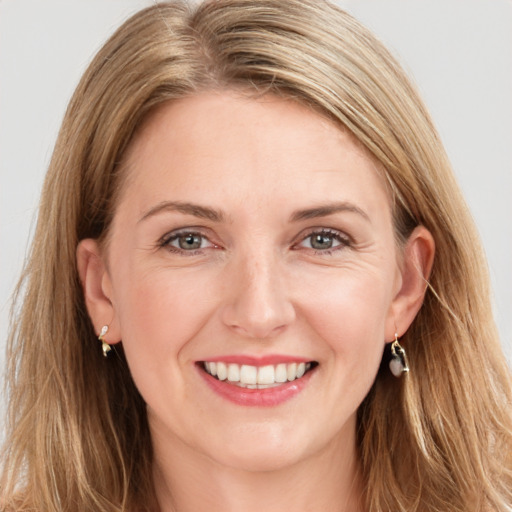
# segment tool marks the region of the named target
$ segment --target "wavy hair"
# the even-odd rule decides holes
[[[96,55],[79,84],[67,110],[46,177],[33,244],[17,291],[17,312],[8,343],[8,428],[0,487],[0,502],[6,510],[60,512],[155,511],[151,469],[152,453],[144,403],[133,383],[121,347],[117,357],[104,360],[86,310],[74,256],[80,239],[106,238],[123,178],[123,156],[142,121],[161,104],[205,90],[237,87],[256,95],[271,93],[303,103],[351,131],[380,165],[391,190],[397,243],[403,243],[415,225],[425,225],[436,241],[436,258],[423,306],[402,341],[409,354],[412,374],[397,382],[381,371],[358,412],[358,443],[368,512],[474,512],[512,510],[512,397],[510,373],[504,360],[492,314],[486,265],[476,231],[428,112],[397,61],[367,29],[339,8],[320,0],[215,0],[192,7],[181,1],[156,4],[136,14],[121,26]]]

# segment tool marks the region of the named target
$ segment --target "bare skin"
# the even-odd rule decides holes
[[[129,150],[125,164],[127,178],[113,222],[107,251],[100,248],[95,240],[84,240],[78,248],[78,262],[90,316],[98,330],[109,321],[108,343],[122,342],[134,380],[146,402],[155,455],[154,479],[161,512],[299,511],[363,511],[362,486],[355,439],[357,410],[376,377],[385,343],[406,331],[422,303],[425,279],[429,274],[435,248],[429,231],[418,226],[403,249],[396,247],[389,195],[377,165],[350,135],[312,111],[293,102],[270,96],[254,100],[232,91],[202,93],[162,107],[146,123]],[[255,403],[237,403],[239,388],[222,380],[222,392],[215,391],[219,378],[206,374],[204,362],[232,360],[292,360],[311,362],[311,369],[294,381],[287,396],[274,392],[281,384],[263,392],[267,398],[258,402],[259,391],[248,391]]]

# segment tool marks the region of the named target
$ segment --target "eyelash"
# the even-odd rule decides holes
[[[339,250],[341,250],[352,245],[351,238],[342,232],[336,230],[325,228],[313,228],[307,235],[303,237],[299,244],[297,244],[293,247],[299,246],[307,240],[311,240],[314,237],[323,237],[332,239],[333,243],[335,241],[339,242],[339,245],[325,249],[316,249],[312,247],[308,248],[314,251],[314,255],[330,255]]]
[[[313,251],[314,255],[330,255],[335,252],[351,246],[352,242],[351,238],[343,233],[336,230],[324,228],[314,228],[301,238],[300,242],[293,245],[292,249],[298,250],[303,243],[307,240],[312,240],[313,237],[322,237],[332,239],[333,243],[336,241],[340,243],[336,246],[325,249],[316,249],[313,247],[305,248]],[[201,239],[201,245],[204,240],[208,241],[214,249],[220,247],[209,240],[207,236],[199,231],[195,231],[191,229],[170,233],[161,238],[158,244],[158,248],[164,248],[170,252],[185,256],[195,256],[203,253],[205,247],[200,247],[196,249],[189,250],[173,246],[172,242],[177,241],[182,237],[196,237]]]
[[[199,231],[195,231],[192,229],[188,230],[182,230],[164,235],[160,240],[158,244],[159,248],[164,248],[174,253],[186,256],[193,256],[198,254],[202,254],[202,252],[205,248],[200,247],[193,250],[189,250],[173,246],[171,243],[178,240],[183,237],[197,237],[201,239],[201,242],[207,239],[214,248],[218,248],[214,243],[210,242],[207,236]]]

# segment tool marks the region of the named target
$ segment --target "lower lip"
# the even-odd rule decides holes
[[[274,387],[262,389],[252,389],[240,387],[236,385],[230,384],[226,381],[220,381],[206,372],[198,366],[198,370],[209,387],[217,394],[223,398],[238,405],[267,407],[279,405],[287,401],[300,393],[308,383],[315,369],[310,370],[302,377],[293,381]]]

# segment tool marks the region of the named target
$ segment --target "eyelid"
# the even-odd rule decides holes
[[[157,241],[157,247],[167,249],[172,252],[183,254],[192,255],[202,251],[211,247],[215,248],[219,248],[219,245],[211,240],[212,236],[206,233],[204,228],[193,226],[186,226],[188,227],[179,228],[166,233]],[[180,237],[181,236],[189,235],[198,236],[208,241],[210,245],[209,247],[205,247],[192,250],[187,250],[172,246],[171,243],[172,242]]]
[[[338,229],[329,227],[321,226],[313,226],[315,227],[308,228],[301,233],[298,238],[303,239],[314,234],[325,234],[330,235],[344,239],[353,243],[353,238],[345,231]]]
[[[326,235],[331,237],[340,242],[337,246],[322,250],[311,248],[305,248],[313,251],[319,254],[329,254],[335,251],[351,246],[354,242],[353,238],[345,232],[337,229],[324,227],[313,227],[302,232],[299,236],[298,242],[294,244],[294,248],[298,247],[307,239],[314,235]]]
[[[219,249],[223,247],[213,240],[209,230],[202,227],[194,226],[188,226],[179,228],[166,233],[157,241],[157,248],[163,248],[173,252],[185,255],[193,255],[201,253],[206,249],[215,248]],[[303,231],[297,238],[297,242],[292,244],[292,249],[299,249],[301,245],[305,240],[314,235],[325,235],[331,237],[340,243],[332,248],[320,249],[301,247],[307,250],[313,251],[317,254],[327,255],[338,250],[352,246],[354,242],[353,238],[344,231],[338,229],[325,227],[315,226]],[[171,242],[185,235],[189,235],[198,236],[208,241],[209,246],[186,250],[178,247],[172,246]]]

